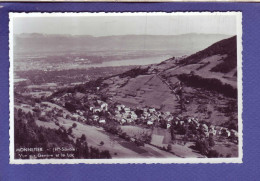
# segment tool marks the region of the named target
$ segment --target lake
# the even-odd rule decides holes
[[[111,61],[103,62],[99,64],[91,64],[85,65],[83,66],[89,68],[92,67],[104,67],[121,66],[125,66],[138,65],[142,65],[157,64],[170,58],[174,56],[171,55],[167,55],[163,56],[160,56],[144,58],[129,59],[121,60]]]

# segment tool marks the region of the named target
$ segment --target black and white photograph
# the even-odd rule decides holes
[[[187,12],[165,13],[159,12],[127,13],[103,13],[9,13],[10,91],[10,163],[16,164],[33,163],[87,163],[91,164],[102,163],[242,163],[242,22],[242,14],[238,12]]]

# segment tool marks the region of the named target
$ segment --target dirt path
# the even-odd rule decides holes
[[[155,74],[166,86],[170,89],[177,99],[179,102],[180,100],[180,98],[178,94],[177,96],[175,89],[173,89],[171,85],[164,79],[159,75],[159,73]]]

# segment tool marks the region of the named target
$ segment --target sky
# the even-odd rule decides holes
[[[108,14],[78,15],[66,16],[62,15],[58,17],[53,14],[38,14],[37,17],[29,14],[21,17],[14,17],[13,22],[13,30],[14,34],[31,33],[54,34],[86,35],[97,36],[125,35],[129,34],[142,35],[174,35],[192,33],[217,34],[236,35],[236,15],[218,14],[211,13],[206,15],[197,13],[192,15],[184,14],[180,15],[174,14],[163,14],[159,15],[151,14],[136,14],[132,13],[132,15],[126,14],[121,14],[112,13]]]

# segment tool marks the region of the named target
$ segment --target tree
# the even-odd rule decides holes
[[[38,139],[40,143],[47,143],[47,140],[41,132],[39,135],[39,139]]]
[[[75,143],[76,149],[76,154],[77,158],[82,158],[83,154],[82,144],[80,139],[76,139],[76,145]]]
[[[139,118],[143,113],[143,110],[139,109],[137,109],[136,108],[135,113]]]
[[[165,119],[161,119],[160,122],[161,129],[162,128],[167,129],[167,123]]]
[[[47,119],[44,117],[42,116],[38,118],[40,121],[47,122]]]
[[[219,153],[215,150],[209,150],[208,154],[206,155],[210,158],[218,158],[219,157]]]
[[[72,128],[69,128],[67,132],[70,136],[72,133]]]
[[[171,139],[172,141],[176,140],[176,136],[174,132],[174,129],[171,129]]]
[[[202,139],[198,139],[196,142],[195,147],[201,154],[206,155],[207,155],[207,154],[209,150],[209,145],[207,141],[208,140]]]
[[[146,133],[143,137],[144,142],[148,144],[150,143],[152,138],[151,134]]]
[[[231,133],[230,137],[229,138],[231,142],[233,142],[237,143],[238,141],[238,140],[234,133]]]
[[[108,96],[103,94],[101,94],[101,100],[105,102],[108,100]]]
[[[65,107],[68,111],[73,112],[77,111],[76,110],[75,106],[72,104],[68,102],[65,103]]]
[[[86,135],[84,134],[82,134],[81,139],[80,137],[81,141],[86,141]]]
[[[228,158],[230,158],[232,155],[230,153],[225,156]]]
[[[56,120],[55,125],[60,126],[59,122],[57,121]]]
[[[100,158],[106,158],[108,159],[112,158],[109,151],[107,150],[103,150],[105,151],[101,151],[100,154]]]
[[[73,128],[76,128],[77,126],[76,122],[75,124],[74,122],[72,125]]]
[[[172,149],[172,148],[171,144],[168,144],[167,149],[167,151],[171,151]]]
[[[215,143],[212,135],[211,137],[210,135],[209,140],[209,146],[211,146],[211,147],[215,145]]]
[[[89,152],[88,145],[86,141],[85,141],[82,143],[83,155],[84,158],[89,158]]]

